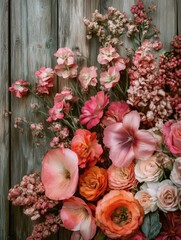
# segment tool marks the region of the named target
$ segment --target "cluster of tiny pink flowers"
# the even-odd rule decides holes
[[[138,0],[136,5],[133,5],[131,8],[131,12],[135,18],[135,23],[138,25],[142,25],[144,22],[145,24],[148,19],[148,17],[144,7],[144,3]]]
[[[61,224],[61,220],[59,216],[60,215],[55,215],[51,213],[52,214],[48,214],[45,216],[45,220],[42,222],[34,225],[33,230],[31,236],[30,236],[25,240],[39,240],[44,239],[48,237],[53,233],[54,235],[59,229]]]
[[[30,124],[30,128],[32,133],[32,135],[36,144],[39,145],[39,141],[36,141],[36,139],[43,138],[45,136],[43,123],[41,122],[39,123],[34,123]]]
[[[12,204],[16,206],[23,206],[24,212],[26,215],[30,216],[31,220],[35,221],[35,220],[39,219],[43,215],[50,209],[54,207],[59,203],[46,197],[44,187],[41,181],[40,174],[41,173],[34,173],[29,175],[25,175],[20,183],[21,184],[16,184],[14,187],[9,190],[8,196],[8,200],[12,201]]]
[[[58,123],[54,123],[49,129],[53,131],[56,135],[56,137],[53,137],[52,142],[51,140],[50,145],[52,148],[63,147],[68,147],[68,140],[66,143],[66,139],[67,139],[69,135],[69,131],[67,127],[63,127],[62,129],[62,126]]]
[[[138,49],[135,53],[135,55],[133,58],[133,65],[129,71],[130,81],[130,86],[127,92],[128,94],[128,98],[127,103],[139,109],[141,109],[141,113],[142,121],[152,127],[161,120],[166,119],[172,114],[172,108],[170,102],[166,93],[160,86],[155,84],[157,77],[157,66],[156,61],[154,55],[151,50],[152,50],[152,44],[146,40]]]

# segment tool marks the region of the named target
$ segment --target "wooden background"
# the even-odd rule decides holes
[[[0,99],[1,106],[0,111],[0,240],[24,240],[31,232],[31,227],[29,219],[23,215],[22,211],[18,208],[13,207],[7,200],[8,189],[13,186],[21,180],[22,176],[35,170],[40,168],[42,157],[46,149],[38,149],[34,148],[29,133],[20,134],[13,126],[13,119],[18,116],[30,116],[30,105],[31,99],[21,101],[12,96],[8,91],[8,87],[17,79],[25,79],[33,83],[35,82],[34,72],[42,66],[54,66],[55,60],[53,55],[59,47],[79,48],[84,57],[85,63],[95,64],[97,45],[95,41],[90,43],[86,41],[86,31],[83,22],[84,16],[90,19],[91,14],[96,8],[105,13],[108,6],[116,7],[122,11],[129,13],[130,6],[136,2],[133,0],[0,0],[0,24],[1,28],[0,35]],[[181,0],[143,0],[144,4],[157,3],[158,9],[154,21],[161,30],[161,39],[167,48],[174,34],[181,34],[181,27],[179,23],[181,22]],[[66,231],[62,230],[59,234],[51,239],[69,239],[69,235]],[[6,114],[9,111],[13,113],[10,115]]]

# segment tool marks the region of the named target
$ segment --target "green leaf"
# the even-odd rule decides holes
[[[162,225],[159,220],[159,216],[158,211],[154,211],[156,212],[152,212],[145,215],[143,224],[142,224],[141,228],[143,232],[147,238],[149,240],[151,240],[155,238],[159,233],[162,226]]]
[[[97,234],[94,238],[94,240],[105,240],[106,238],[106,236],[100,229]]]

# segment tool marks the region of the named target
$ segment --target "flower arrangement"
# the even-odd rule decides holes
[[[40,101],[31,104],[32,111],[42,113],[46,121],[36,123],[24,118],[15,118],[15,127],[21,131],[24,125],[28,125],[36,145],[39,146],[49,139],[50,148],[42,159],[42,167],[41,171],[24,176],[21,182],[9,190],[8,198],[14,205],[23,207],[24,214],[28,215],[34,223],[32,234],[27,240],[38,240],[43,239],[58,231],[61,226],[72,231],[71,239],[89,240],[94,239],[157,239],[181,239],[181,110],[181,61],[180,57],[181,49],[181,36],[175,36],[171,43],[172,49],[168,52],[163,51],[163,45],[159,39],[159,31],[152,23],[151,13],[157,9],[152,5],[146,10],[142,1],[138,0],[136,4],[131,7],[132,19],[128,19],[125,13],[121,13],[117,9],[110,7],[105,15],[100,14],[96,9],[91,20],[83,19],[87,29],[87,38],[98,37],[100,45],[96,66],[83,66],[80,70],[75,60],[76,54],[69,48],[59,48],[54,55],[57,59],[57,63],[54,69],[43,67],[34,73],[38,80],[36,86],[31,86],[28,81],[19,79],[8,89],[18,98],[23,98],[32,93]],[[55,81],[61,81],[66,84],[54,95]],[[132,47],[124,49],[124,36],[129,37]],[[123,58],[121,53],[123,48],[126,54]]]

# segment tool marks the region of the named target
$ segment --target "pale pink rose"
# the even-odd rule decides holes
[[[39,79],[39,85],[43,87],[44,86],[48,87],[49,88],[54,86],[54,73],[53,69],[49,68],[42,67],[37,71],[35,73],[35,77],[36,75]]]
[[[96,232],[96,227],[95,220],[90,209],[86,203],[81,199],[77,197],[70,197],[72,198],[63,201],[63,205],[61,210],[60,211],[60,217],[63,223],[63,227],[64,227],[69,230],[74,231],[79,231],[81,235],[84,240],[92,240]],[[75,239],[77,238],[72,238]]]
[[[177,154],[180,155],[181,153],[181,121],[176,122],[171,120],[165,123],[162,129],[163,137],[164,135],[164,140],[168,148],[173,154]]]
[[[56,148],[58,149],[53,149],[48,151],[44,157],[42,163],[42,168],[41,179],[43,184],[45,188],[45,193],[48,198],[55,200],[61,200],[70,198],[75,192],[77,187],[78,181],[78,159],[76,153],[69,149],[63,148]]]
[[[98,58],[97,56],[97,61],[101,64],[106,65],[114,59],[117,59],[119,56],[118,52],[117,54],[115,47],[114,49],[110,44],[109,46],[102,48],[100,48]]]
[[[101,72],[100,75],[100,82],[101,86],[105,87],[104,88],[104,89],[109,90],[113,87],[119,82],[120,76],[119,71],[115,68],[117,67],[111,67],[107,70],[109,71]]]
[[[49,113],[50,116],[48,117],[46,121],[49,122],[64,118],[65,114],[67,114],[69,111],[70,106],[69,104],[62,101],[63,102],[59,102],[55,103],[53,107],[49,109],[48,113]]]
[[[157,159],[157,155],[152,155],[152,156],[146,159],[145,161],[139,160],[136,161],[135,170],[135,175],[136,179],[140,182],[156,182],[160,180],[163,175],[164,172],[162,168],[158,162]]]
[[[163,48],[163,43],[160,41],[154,41],[152,45],[155,50],[157,51]]]
[[[96,86],[97,82],[97,71],[96,73],[97,67],[93,66],[91,67],[83,67],[81,71],[80,72],[79,78],[78,78],[84,90],[88,90],[88,86]]]
[[[104,135],[103,142],[106,147],[110,148],[109,156],[115,166],[120,167],[125,167],[129,166],[134,159],[138,159],[145,160],[152,155],[156,148],[156,143],[155,139],[151,133],[145,130],[139,130],[140,120],[140,114],[136,111],[132,111],[124,116],[122,123],[117,123],[107,126],[104,131]]]
[[[53,55],[56,56],[58,58],[57,61],[58,64],[61,65],[66,65],[70,66],[70,65],[74,64],[74,55],[70,48],[64,47],[66,48],[59,48],[55,54]]]
[[[58,76],[63,78],[66,79],[71,78],[75,78],[77,76],[77,72],[78,66],[75,62],[74,64],[70,65],[69,66],[64,64],[58,65],[55,66],[55,71]]]
[[[30,86],[30,83],[29,83],[25,80],[20,79],[18,80],[9,87],[9,91],[13,93],[12,94],[19,98],[21,98],[26,95],[28,91],[28,87]]]
[[[181,157],[177,158],[176,157],[174,164],[173,163],[173,168],[171,172],[170,177],[171,181],[178,187],[181,188]]]
[[[109,187],[110,189],[121,190],[121,189],[126,190],[130,190],[136,188],[138,182],[135,178],[134,169],[134,165],[132,162],[129,167],[121,168],[121,167],[119,168],[113,165],[110,166],[107,171],[108,175],[108,181]]]
[[[107,126],[114,123],[121,122],[122,122],[124,115],[128,113],[129,111],[130,113],[130,109],[128,104],[124,102],[111,102],[108,108],[102,121],[103,125]]]
[[[109,97],[102,91],[98,91],[100,92],[97,92],[96,96],[92,96],[90,100],[86,101],[84,106],[83,106],[81,111],[82,113],[80,116],[80,123],[84,125],[86,125],[87,128],[90,129],[95,126],[99,123],[103,115],[103,111],[106,106],[109,102]]]
[[[160,183],[157,192],[157,200],[158,198],[157,204],[160,209],[164,212],[171,211],[176,211],[178,208],[178,190],[176,186],[169,180],[165,180],[161,182]]]
[[[54,104],[58,102],[67,101],[73,100],[73,96],[72,89],[70,88],[64,87],[62,91],[61,92],[56,94],[54,98]]]

